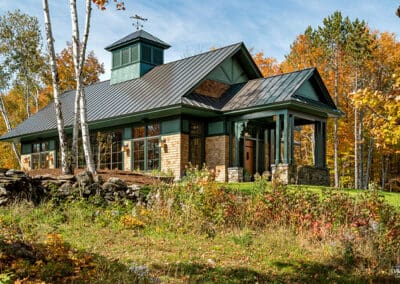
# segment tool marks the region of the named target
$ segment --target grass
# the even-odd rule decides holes
[[[240,195],[222,194],[218,187],[203,188],[203,183],[192,187],[183,185],[170,192],[178,195],[166,195],[159,208],[155,202],[152,209],[138,207],[128,202],[113,203],[107,205],[90,200],[75,200],[59,204],[47,202],[35,207],[28,203],[21,203],[6,207],[0,207],[0,283],[10,283],[14,280],[30,277],[29,273],[37,273],[36,282],[55,283],[59,282],[90,283],[151,283],[148,279],[156,278],[163,283],[323,283],[329,282],[344,283],[360,283],[393,280],[390,271],[372,272],[367,265],[373,267],[375,258],[367,254],[374,251],[374,244],[387,245],[377,239],[369,240],[365,232],[375,237],[374,232],[359,230],[363,234],[353,236],[363,237],[362,241],[354,241],[350,247],[336,235],[329,235],[328,230],[311,232],[298,230],[282,223],[265,221],[264,225],[256,226],[246,225],[221,225],[210,235],[214,225],[207,222],[218,221],[215,214],[221,214],[221,218],[227,218],[227,212],[235,219],[235,207],[226,207],[234,204],[243,205]],[[43,261],[25,260],[6,252],[14,249],[12,243],[34,248],[37,256],[42,256]],[[299,203],[288,204],[298,200],[297,196],[289,202],[279,205],[291,215],[300,213],[298,205],[309,211],[315,199],[306,199]],[[256,198],[250,203],[246,203],[248,207],[240,207],[240,216],[246,216],[247,211],[266,214],[269,207]],[[225,184],[230,190],[250,194],[258,190],[254,183]],[[383,193],[386,201],[399,208],[399,195],[392,193]],[[290,191],[301,190],[322,193],[324,187],[293,186]],[[60,274],[60,266],[70,278],[54,278],[55,271]],[[169,204],[171,196],[175,196],[177,206],[174,210]],[[199,187],[208,192],[209,198],[198,193]],[[358,194],[362,191],[346,190],[351,195]],[[342,199],[330,199],[338,206]],[[268,195],[282,201],[278,195]],[[49,236],[59,242],[49,242]],[[348,207],[332,207],[340,210]],[[349,234],[355,233],[353,226]],[[218,211],[226,208],[231,211]],[[73,266],[64,265],[66,261]],[[221,208],[219,202],[225,202]],[[368,204],[375,207],[374,202]],[[251,215],[250,220],[257,216]]]
[[[162,226],[150,225],[140,229],[126,229],[110,219],[108,223],[94,221],[91,217],[99,210],[117,210],[114,208],[100,209],[84,202],[77,202],[63,208],[56,209],[47,203],[35,208],[28,204],[17,205],[0,209],[3,226],[16,226],[25,238],[43,243],[48,235],[55,232],[59,233],[67,244],[81,252],[89,253],[96,263],[96,271],[92,278],[93,283],[136,283],[127,271],[132,264],[143,265],[149,268],[151,275],[158,278],[164,283],[245,283],[264,282],[279,283],[286,282],[308,283],[311,278],[314,282],[335,281],[346,281],[363,282],[366,278],[360,276],[354,271],[347,272],[333,246],[318,242],[310,242],[283,228],[268,228],[264,230],[256,231],[245,228],[224,231],[212,238],[208,238],[205,234],[197,234],[185,231],[172,231]],[[116,221],[120,213],[115,213]]]
[[[247,194],[251,194],[254,190],[254,182],[243,182],[241,183],[227,183],[226,186],[230,189],[239,191]],[[395,207],[400,208],[400,193],[383,191],[379,190],[379,195],[383,196],[386,202],[391,205]],[[305,190],[316,193],[322,193],[323,190],[327,190],[332,189],[322,186],[298,185],[292,185],[288,187],[294,190]],[[353,196],[360,195],[366,191],[364,190],[349,189],[345,188],[346,189],[337,189],[340,191],[346,192]]]

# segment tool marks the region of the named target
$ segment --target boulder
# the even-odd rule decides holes
[[[8,170],[5,174],[5,176],[14,177],[27,177],[26,173],[22,171],[13,169]]]
[[[84,171],[82,172],[77,174],[76,177],[76,181],[77,181],[79,185],[85,187],[90,185],[94,182],[92,173],[88,171]]]

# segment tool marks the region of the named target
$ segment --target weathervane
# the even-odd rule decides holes
[[[143,26],[140,21],[143,21],[144,22],[149,20],[146,18],[144,18],[136,14],[134,16],[130,16],[130,18],[135,20],[137,21],[132,24],[134,26],[136,26],[136,30],[141,30],[139,29],[143,28]]]

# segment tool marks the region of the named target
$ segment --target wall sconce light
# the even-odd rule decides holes
[[[123,145],[123,152],[125,152],[129,158],[130,154],[130,148],[128,143],[127,143]]]
[[[166,139],[164,138],[165,139],[161,139],[159,143],[159,147],[161,148],[165,148],[166,146]]]

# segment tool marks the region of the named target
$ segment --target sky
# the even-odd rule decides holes
[[[290,46],[299,34],[303,33],[309,25],[315,28],[322,24],[322,20],[336,11],[341,11],[343,16],[347,16],[352,20],[358,18],[367,22],[371,29],[395,33],[400,40],[400,19],[394,13],[400,4],[400,0],[255,0],[232,0],[228,1],[212,0],[191,1],[187,0],[146,0],[125,0],[126,11],[116,11],[115,7],[110,4],[106,11],[100,11],[94,6],[88,45],[88,50],[93,50],[100,61],[104,63],[106,73],[100,79],[107,80],[110,76],[111,55],[103,48],[115,41],[135,31],[130,16],[137,14],[148,19],[144,24],[143,29],[171,45],[169,49],[165,51],[165,61],[169,62],[207,51],[211,48],[223,46],[243,41],[247,47],[255,52],[262,51],[265,56],[275,57],[280,63],[290,51]],[[49,0],[52,23],[55,40],[56,52],[60,52],[66,45],[66,41],[71,41],[71,24],[68,0]],[[42,0],[0,0],[0,15],[4,15],[8,11],[19,9],[23,12],[38,18],[43,30],[43,21]],[[84,0],[76,0],[79,4],[78,13],[84,16]]]

